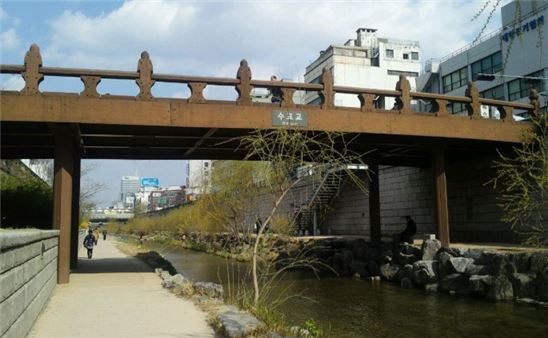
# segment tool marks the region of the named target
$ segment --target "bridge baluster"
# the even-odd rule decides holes
[[[370,112],[375,110],[374,104],[374,100],[375,96],[371,94],[363,93],[362,93],[358,95],[358,99],[360,100],[361,106],[361,112]]]
[[[24,60],[25,71],[21,74],[25,82],[25,87],[21,91],[22,94],[29,95],[34,95],[39,94],[39,84],[44,80],[44,75],[40,73],[40,68],[42,65],[42,60],[39,48],[37,44],[32,44],[29,50],[26,54]]]
[[[138,98],[144,100],[151,100],[153,97],[151,91],[152,86],[154,85],[155,81],[151,79],[153,71],[153,66],[149,56],[148,52],[144,51],[141,53],[141,57],[138,63],[138,67],[139,79],[135,80],[140,89],[140,93],[138,94]]]
[[[533,109],[529,112],[532,117],[538,117],[540,112],[540,108],[539,95],[537,90],[535,89],[531,89],[529,97],[530,101],[530,103],[533,107]]]
[[[474,82],[469,82],[467,88],[464,95],[470,98],[472,102],[466,104],[466,108],[468,112],[468,116],[469,116],[473,119],[477,119],[481,118],[481,105],[479,101],[479,92]]]
[[[330,108],[334,107],[334,92],[333,88],[334,84],[333,77],[331,71],[326,67],[325,67],[322,74],[321,79],[321,84],[323,84],[323,90],[319,92],[319,94],[322,100],[322,108],[327,109],[325,108]]]
[[[203,95],[203,91],[207,85],[206,83],[198,82],[190,82],[192,83],[188,83],[188,88],[189,86],[191,92],[191,96],[188,98],[188,102],[191,103],[206,103],[206,99]]]
[[[505,122],[514,122],[513,113],[513,107],[507,106],[497,106],[498,112],[499,110],[501,120],[502,120]]]
[[[97,91],[97,87],[101,80],[101,78],[96,76],[80,76],[81,79],[84,84],[84,89],[80,94],[81,96],[88,97],[92,97],[96,98],[100,96],[98,92]]]
[[[396,90],[401,92],[400,96],[396,98],[396,104],[401,113],[411,113],[411,103],[410,86],[409,82],[404,75],[400,75],[399,80],[396,85]]]
[[[436,99],[432,100],[432,108],[431,112],[435,113],[436,116],[448,116],[449,114],[448,115],[447,107],[448,101],[443,99]]]
[[[252,103],[250,93],[252,89],[251,83],[252,74],[249,66],[247,61],[244,59],[240,61],[240,66],[237,72],[237,77],[241,82],[236,86],[236,90],[239,96],[238,95],[237,103],[241,105],[249,105]]]
[[[296,90],[292,88],[280,88],[282,92],[282,101],[281,106],[284,107],[294,107],[296,106],[293,100],[293,97]]]

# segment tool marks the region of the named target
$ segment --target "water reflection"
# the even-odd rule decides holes
[[[305,295],[313,299],[315,303],[299,298],[293,298],[280,307],[289,322],[298,325],[311,318],[329,330],[331,336],[336,337],[548,337],[548,311],[528,306],[519,306],[508,303],[495,303],[473,298],[434,293],[428,294],[421,290],[411,289],[403,289],[396,285],[388,283],[374,283],[348,278],[323,278],[319,281],[308,274],[295,273],[279,283],[292,283],[291,288],[296,291],[306,290]],[[181,274],[195,280],[217,282],[227,280],[227,266],[241,276],[246,274],[247,265],[204,253],[170,247],[153,247],[167,258]]]

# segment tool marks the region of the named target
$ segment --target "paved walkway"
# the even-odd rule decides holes
[[[148,266],[136,259],[123,254],[109,241],[100,240],[94,251],[93,259],[88,260],[84,250],[79,251],[79,270],[71,274],[70,283],[57,286],[49,303],[38,319],[28,337],[92,337],[97,338],[118,337],[215,337],[214,331],[206,324],[206,314],[189,301],[177,297],[162,287],[160,278],[154,274]]]

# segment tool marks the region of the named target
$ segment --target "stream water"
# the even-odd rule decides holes
[[[400,288],[398,285],[385,282],[375,283],[357,279],[335,277],[318,279],[304,273],[292,273],[279,283],[285,283],[295,290],[301,291],[315,302],[300,298],[290,300],[279,308],[291,325],[302,325],[307,319],[313,319],[323,327],[334,337],[548,337],[548,310],[510,303],[496,303],[477,298],[436,293],[427,293],[421,290]],[[152,246],[152,248],[167,258],[182,275],[197,281],[222,282],[227,280],[227,264],[232,269],[245,271],[246,265],[209,254],[171,247]]]

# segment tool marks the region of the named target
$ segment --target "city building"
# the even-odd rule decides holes
[[[189,160],[187,164],[187,183],[186,181],[187,193],[191,199],[195,198],[201,194],[205,193],[209,191],[209,182],[211,175],[212,169],[214,165],[214,161],[210,160]]]
[[[548,73],[548,45],[543,39],[548,36],[548,30],[545,22],[548,18],[548,5],[546,1],[534,0],[530,1],[514,1],[501,8],[501,28],[438,60],[429,60],[425,65],[425,72],[419,77],[417,90],[421,91],[447,94],[458,96],[464,95],[469,80],[475,82],[482,97],[492,99],[528,102],[531,88],[537,89],[541,96],[540,102],[541,110],[546,111],[547,101],[546,93]],[[464,104],[452,103],[447,106],[449,112],[456,114],[467,114]],[[492,107],[482,107],[482,116],[498,118],[500,114]],[[516,119],[522,119],[521,112],[515,110],[514,115]]]
[[[133,207],[135,203],[135,195],[140,189],[140,180],[139,176],[123,176],[121,180],[120,201],[124,203],[125,206],[129,207]]]
[[[401,74],[408,78],[413,91],[415,90],[416,80],[421,69],[421,54],[419,42],[415,41],[401,40],[377,37],[377,30],[370,28],[358,28],[356,39],[350,39],[343,45],[331,45],[325,50],[321,51],[318,58],[305,68],[305,83],[320,83],[323,69],[327,67],[332,72],[335,85],[369,88],[394,90]],[[335,106],[359,107],[360,103],[356,95],[336,93],[335,98]],[[378,98],[376,102],[377,107],[391,109],[395,103],[393,98]],[[307,104],[320,104],[320,98],[317,93],[311,92],[306,94],[305,100]]]
[[[155,211],[174,207],[179,206],[185,203],[186,199],[185,188],[180,186],[168,186],[170,187],[160,188],[151,192],[149,195],[149,199],[147,209],[149,211]]]

